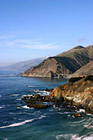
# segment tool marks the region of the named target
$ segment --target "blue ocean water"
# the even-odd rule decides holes
[[[52,80],[47,78],[40,79],[42,78],[26,78],[17,76],[18,74],[19,73],[11,72],[0,72],[0,140],[93,140],[93,116],[89,114],[87,114],[87,115],[83,113],[83,117],[81,118],[74,118],[70,116],[72,114],[78,110],[74,110],[69,107],[70,106],[64,107],[55,107],[55,106],[45,109],[35,109],[31,108],[31,109],[27,108],[27,107],[21,99],[22,95],[32,94],[36,94],[39,92],[38,89],[53,88],[54,88],[59,85],[64,84],[68,82],[68,80],[60,80],[56,79]],[[80,110],[79,109],[80,112],[84,110]],[[45,91],[44,94],[46,94]]]

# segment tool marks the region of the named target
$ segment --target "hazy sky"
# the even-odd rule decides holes
[[[9,64],[20,61],[27,60],[38,57],[48,56],[52,56],[70,49],[78,45],[81,45],[86,46],[92,44],[93,44],[93,0],[0,0],[0,66],[8,65]]]

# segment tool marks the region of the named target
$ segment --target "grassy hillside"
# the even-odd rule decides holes
[[[89,75],[93,75],[93,61],[90,61],[89,63],[82,67],[74,73],[68,77],[77,77]]]
[[[60,74],[64,76],[65,75],[73,73],[77,70],[81,68],[83,66],[90,62],[92,59],[93,61],[93,53],[92,55],[93,50],[93,46],[84,47],[80,46],[78,46],[68,51],[57,55],[53,57],[50,57],[48,58],[38,65],[28,70],[23,73],[23,76],[36,77],[50,77],[54,75],[54,76],[58,77],[59,75]],[[52,75],[50,74],[51,72],[52,74]]]

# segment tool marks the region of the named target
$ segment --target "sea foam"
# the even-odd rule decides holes
[[[58,135],[57,134],[56,139],[59,140],[63,138],[63,139],[66,138],[64,139],[77,140],[93,140],[93,134],[88,135],[79,137],[77,134],[64,134],[62,135]]]
[[[35,108],[30,108],[26,105],[22,106],[22,108],[29,109],[33,109]]]

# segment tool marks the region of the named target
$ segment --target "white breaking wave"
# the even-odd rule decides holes
[[[60,137],[62,139],[63,138],[68,139],[69,138],[71,140],[93,140],[93,134],[91,134],[87,136],[82,136],[80,137],[76,134],[65,134],[61,135],[57,135],[56,138],[58,140],[60,140]]]
[[[83,109],[79,109],[78,113],[79,112],[84,112],[85,114],[85,110]]]
[[[0,109],[4,108],[6,106],[0,106]]]
[[[0,127],[1,128],[6,128],[13,127],[17,127],[23,125],[27,123],[32,122],[35,120],[38,120],[39,118],[39,120],[44,118],[47,117],[42,115],[38,118],[34,119],[26,120],[22,122],[16,123],[6,126],[4,126]]]
[[[0,109],[4,108],[2,107],[4,106],[0,106]]]
[[[92,135],[78,137],[78,135],[73,135],[71,139],[72,140],[93,140],[93,134],[90,134]]]
[[[46,116],[42,115],[38,118],[41,119],[46,118]]]
[[[22,106],[22,108],[29,109],[33,109],[35,108],[30,108],[26,105],[24,106]]]
[[[40,94],[47,95],[51,94],[50,93],[50,92],[43,90],[45,91],[40,91]]]
[[[13,94],[9,96],[14,96],[15,97],[19,96],[19,94]]]
[[[0,128],[4,128],[13,127],[20,126],[26,124],[26,123],[34,121],[34,119],[30,119],[32,120],[26,120],[22,122],[16,123],[6,126],[4,126],[0,127]]]
[[[93,123],[89,124],[90,123],[84,125],[85,128],[90,128],[88,129],[93,128]]]

